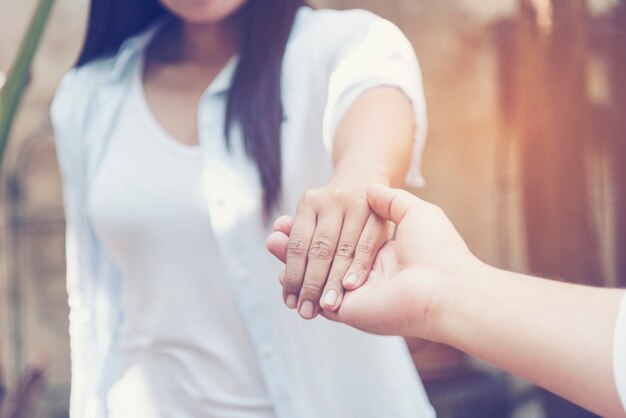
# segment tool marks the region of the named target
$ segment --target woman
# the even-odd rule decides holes
[[[450,222],[439,208],[422,201],[407,192],[373,184],[368,191],[368,203],[382,218],[398,224],[397,241],[388,243],[380,252],[366,284],[353,292],[348,293],[339,308],[324,315],[330,318],[366,331],[389,335],[403,335],[429,339],[453,346],[526,378],[602,416],[609,417],[626,417],[626,292],[622,289],[602,289],[564,283],[503,271],[484,264],[473,256]],[[268,249],[284,262],[292,221],[289,217],[282,217],[275,224],[276,231],[268,237]]]
[[[63,179],[67,227],[68,284],[72,359],[71,417],[373,417],[427,417],[433,415],[402,339],[380,339],[324,321],[297,322],[276,297],[279,286],[271,279],[281,270],[280,263],[266,256],[263,245],[272,213],[296,213],[285,302],[309,320],[323,308],[331,311],[340,305],[344,287],[355,288],[362,283],[377,251],[388,238],[386,224],[370,212],[364,197],[367,183],[399,184],[406,174],[412,152],[414,160],[408,180],[419,181],[417,163],[423,142],[425,112],[418,65],[409,43],[392,24],[364,11],[314,11],[295,0],[93,0],[85,44],[78,63],[61,82],[51,109]]]

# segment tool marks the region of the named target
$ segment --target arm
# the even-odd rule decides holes
[[[409,305],[419,307],[412,312],[410,333],[445,343],[482,358],[502,368],[525,377],[550,390],[604,416],[625,416],[613,378],[612,355],[613,339],[619,304],[624,294],[622,290],[599,289],[546,280],[499,270],[484,264],[471,255],[442,211],[406,193],[380,187],[373,189],[369,199],[375,211],[399,224],[396,252],[403,264],[414,266],[405,270],[411,280]],[[425,270],[431,272],[430,279],[424,280]],[[430,292],[428,298],[417,292]]]
[[[468,271],[454,273],[456,277],[445,280],[439,293],[441,296],[433,309],[433,338],[489,361],[497,366],[524,377],[603,416],[625,416],[615,385],[612,360],[613,339],[617,314],[623,291],[611,289],[599,289],[556,282],[503,271],[478,263]]]
[[[323,109],[321,139],[333,157],[334,171],[327,185],[306,192],[299,202],[288,243],[283,297],[287,307],[297,310],[304,319],[312,319],[322,312],[333,312],[341,305],[345,291],[357,288],[365,282],[377,252],[390,236],[389,225],[371,213],[365,198],[367,185],[371,183],[399,185],[404,181],[420,182],[418,163],[425,137],[426,111],[419,65],[412,46],[399,29],[391,23],[368,12],[354,11],[320,14],[317,24],[316,44],[321,88],[327,91],[317,109]],[[407,172],[410,158],[414,163],[408,177]]]
[[[373,185],[368,191],[368,201],[374,212],[382,218],[398,224],[396,240],[385,245],[379,252],[367,282],[356,290],[347,293],[339,309],[323,314],[328,318],[370,332],[389,335],[415,336],[449,344],[526,378],[603,416],[626,417],[620,401],[613,375],[613,348],[617,314],[624,290],[601,289],[563,283],[502,271],[486,265],[474,257],[441,209],[406,192]],[[290,220],[283,218],[276,226],[276,231],[268,239],[268,249],[284,262]]]
[[[313,319],[322,309],[330,311],[334,310],[340,305],[345,289],[354,289],[364,282],[378,250],[390,237],[390,230],[387,224],[371,213],[366,201],[367,184],[374,183],[400,185],[407,172],[415,130],[415,124],[412,105],[406,95],[399,89],[388,87],[376,87],[366,91],[351,105],[338,127],[333,144],[334,173],[328,184],[320,188],[309,190],[299,202],[288,247],[284,292],[285,303],[290,308],[296,308],[304,319]]]
[[[407,97],[398,89],[390,87],[377,87],[366,92],[354,103],[339,126],[333,146],[333,160],[335,168],[331,183],[340,186],[352,186],[364,192],[370,183],[377,182],[397,187],[402,185],[409,165],[412,145],[415,132],[415,124],[411,104]]]

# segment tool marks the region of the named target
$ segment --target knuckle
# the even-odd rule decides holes
[[[344,274],[344,272],[339,272],[335,271],[330,274],[324,288],[324,292],[325,292],[329,290],[334,290],[338,291],[344,288],[342,283]]]
[[[352,260],[354,257],[355,251],[355,247],[353,243],[349,242],[341,242],[338,246],[336,252],[336,257],[337,257],[344,260]]]
[[[359,242],[358,247],[358,251],[361,255],[366,256],[372,256],[376,250],[376,241],[372,238],[369,238],[369,237]]]
[[[364,272],[369,270],[369,268],[364,261],[356,260],[355,260],[352,265],[352,268],[358,271]]]
[[[357,197],[357,201],[351,201],[349,210],[351,215],[359,219],[368,219],[371,213],[369,206],[365,198]]]
[[[288,255],[293,256],[304,256],[307,252],[307,247],[304,240],[297,238],[293,238],[288,240],[287,247],[287,251]]]
[[[367,200],[365,196],[358,195],[353,198],[353,203],[359,207],[366,209],[369,213],[369,206]]]
[[[296,272],[286,272],[283,278],[283,285],[286,289],[293,290],[299,288],[301,280],[301,275],[300,275]]]
[[[300,201],[301,204],[308,205],[313,205],[317,203],[319,201],[320,197],[320,191],[317,189],[310,189],[305,192],[302,197]]]
[[[339,200],[341,201],[345,199],[349,192],[346,189],[337,187],[339,188],[332,189],[332,197],[337,200]]]
[[[323,238],[317,238],[312,244],[309,249],[309,257],[315,259],[323,260],[327,260],[331,259],[332,255],[332,248],[328,240]]]
[[[349,207],[364,209],[365,208],[369,208],[367,201],[366,196],[352,192],[354,191],[338,188],[334,190],[332,195],[335,200],[340,202]]]
[[[314,282],[304,282],[301,289],[301,294],[303,298],[305,298],[309,299],[312,297],[320,297],[318,296],[322,293],[323,284],[318,283]]]

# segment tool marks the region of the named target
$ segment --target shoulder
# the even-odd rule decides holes
[[[109,81],[113,82],[125,80],[129,74],[126,70],[136,57],[143,53],[146,47],[161,26],[165,23],[166,19],[160,19],[150,24],[147,28],[136,35],[124,41],[117,51],[113,55],[93,60],[79,67],[72,68],[63,78],[57,89],[52,103],[51,114],[53,123],[69,113],[78,113],[86,111],[86,105],[90,102],[94,92],[105,83]]]
[[[294,37],[307,36],[330,38],[338,40],[366,31],[371,25],[380,24],[392,24],[381,17],[369,11],[358,9],[343,10],[325,9],[314,9],[304,6],[298,11],[294,25],[293,34]]]
[[[98,84],[102,80],[109,74],[118,59],[117,55],[104,58],[96,59],[79,67],[73,67],[65,74],[60,83],[55,94],[55,98],[60,94],[67,94],[76,89],[91,87]]]
[[[51,110],[51,115],[52,121],[55,127],[61,123],[65,123],[70,116],[79,113],[81,109],[86,110],[86,105],[90,99],[91,95],[110,71],[115,61],[116,57],[111,57],[95,60],[80,67],[75,67],[69,70],[62,78],[57,88],[52,101]]]
[[[290,42],[302,47],[306,44],[310,48],[317,49],[321,54],[335,59],[344,52],[349,50],[366,42],[374,42],[379,45],[387,44],[397,46],[398,43],[408,44],[408,41],[397,26],[385,19],[369,11],[359,9],[343,10],[321,9],[314,10],[308,7],[302,7],[297,14]]]
[[[390,36],[403,36],[399,28],[389,21],[369,11],[359,9],[343,10],[321,9],[314,10],[308,7],[302,7],[298,12],[292,33],[292,41],[311,40],[325,47],[340,46],[361,39],[373,32],[386,38]]]
[[[75,166],[77,161],[82,158],[80,144],[83,137],[83,131],[92,110],[93,99],[96,91],[109,72],[115,57],[95,60],[80,67],[75,67],[69,70],[62,78],[55,92],[50,108],[50,119],[52,124],[59,163],[64,170],[75,172],[71,167]]]

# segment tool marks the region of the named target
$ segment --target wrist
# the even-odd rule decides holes
[[[387,169],[382,165],[371,164],[366,167],[359,165],[346,163],[338,164],[335,169],[331,178],[328,184],[338,188],[345,188],[355,190],[361,190],[365,191],[370,184],[375,183],[382,184],[387,186],[391,186],[391,177]]]
[[[428,333],[428,339],[447,345],[455,346],[460,329],[463,325],[463,321],[466,316],[465,307],[475,303],[480,303],[480,298],[477,283],[489,274],[489,270],[493,268],[469,253],[468,256],[438,273],[437,282],[429,303],[426,329]]]

